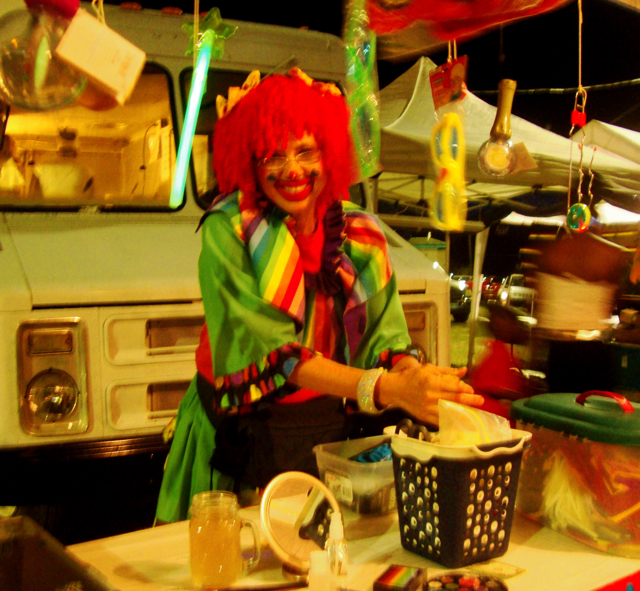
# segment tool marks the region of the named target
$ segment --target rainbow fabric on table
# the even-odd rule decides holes
[[[427,575],[427,568],[422,569],[417,567],[412,567],[400,565],[390,565],[384,573],[377,578],[373,586],[374,591],[415,591],[422,586]]]

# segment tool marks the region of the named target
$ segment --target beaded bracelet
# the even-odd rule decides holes
[[[375,368],[377,369],[368,370],[364,372],[358,383],[357,398],[359,409],[364,412],[371,414],[376,414],[382,411],[375,406],[374,395],[375,386],[379,378],[387,370],[383,368]]]

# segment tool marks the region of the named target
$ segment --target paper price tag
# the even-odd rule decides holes
[[[429,73],[430,82],[432,90],[432,94],[436,111],[447,104],[454,101],[462,99],[466,94],[467,56],[466,55],[446,63],[436,68]]]
[[[138,80],[146,60],[146,53],[82,9],[79,9],[72,20],[55,50],[56,56],[85,75],[101,90],[114,98],[121,106],[130,95]]]

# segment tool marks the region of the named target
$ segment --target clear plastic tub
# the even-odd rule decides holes
[[[0,590],[5,591],[45,591],[69,589],[81,589],[85,591],[117,591],[101,575],[77,559],[56,539],[28,516],[0,519]]]
[[[631,402],[619,394],[611,392],[588,391],[582,394],[568,393],[543,394],[515,401],[511,411],[519,428],[528,430],[533,434],[531,447],[523,454],[521,480],[515,507],[520,513],[548,527],[601,551],[629,558],[640,558],[640,427],[640,404]]]
[[[395,511],[397,507],[394,480],[393,462],[390,460],[366,463],[354,461],[350,459],[365,451],[390,442],[391,438],[386,435],[377,436],[318,445],[314,447],[320,478],[333,493],[340,504],[361,514],[383,514]]]

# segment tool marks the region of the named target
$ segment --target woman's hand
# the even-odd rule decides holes
[[[474,394],[472,388],[460,379],[466,374],[466,368],[447,368],[435,366],[430,364],[422,365],[412,356],[407,355],[398,361],[390,372],[382,374],[377,381],[375,389],[375,399],[379,407],[393,405],[401,407],[418,420],[438,425],[438,402],[440,398],[472,406],[481,406],[484,401],[482,396]],[[297,363],[288,380],[293,384],[344,398],[357,399],[358,385],[364,370],[337,363],[319,356],[315,356],[302,363]]]
[[[394,405],[399,406],[421,421],[435,424],[439,424],[438,402],[440,398],[471,406],[481,406],[484,401],[483,397],[474,393],[473,388],[460,379],[466,374],[466,368],[448,368],[440,367],[429,364],[421,365],[412,357],[405,357],[387,374],[383,374],[378,381],[377,400],[381,406]]]
[[[406,369],[417,367],[422,367],[438,374],[447,374],[454,375],[461,378],[468,372],[466,367],[455,368],[451,367],[439,367],[429,363],[422,365],[414,356],[406,355],[398,361],[390,371],[392,373],[402,371]]]

